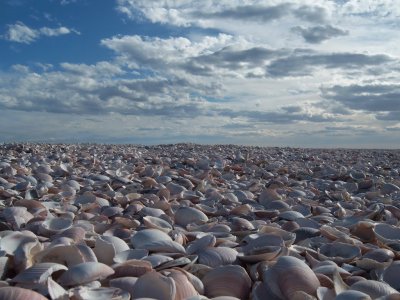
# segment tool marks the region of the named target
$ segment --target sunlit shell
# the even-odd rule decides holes
[[[380,223],[376,224],[373,230],[375,233],[377,238],[384,243],[387,243],[400,242],[400,228],[383,223]]]
[[[116,263],[121,263],[128,260],[133,259],[141,259],[147,256],[148,254],[148,250],[144,249],[130,249],[123,251],[116,254],[114,257],[113,261]]]
[[[215,267],[223,265],[231,264],[236,260],[238,253],[236,250],[230,248],[224,247],[209,247],[204,250],[199,252],[198,255],[198,260],[200,264],[203,264],[211,267]]]
[[[140,231],[139,231],[132,236],[131,241],[133,247],[135,248],[142,249],[146,249],[146,244],[151,244],[158,241],[172,241],[171,237],[169,236],[165,233],[164,232],[157,229],[145,229]]]
[[[83,287],[79,287],[70,290],[70,294],[72,295],[72,299],[81,300],[129,300],[130,296],[129,292],[120,289],[115,287],[103,287],[97,288]]]
[[[180,207],[175,213],[175,223],[184,227],[191,223],[195,223],[199,224],[204,223],[208,221],[208,218],[204,213],[197,209],[192,207]]]
[[[148,228],[152,228],[157,229],[163,231],[167,233],[173,229],[172,225],[170,224],[166,221],[160,218],[156,217],[149,216],[145,216],[144,218],[143,216],[144,225]]]
[[[78,264],[71,267],[65,272],[61,275],[58,281],[62,286],[71,286],[88,283],[97,280],[101,280],[113,274],[114,274],[114,270],[110,267],[104,264],[96,262],[86,262],[84,263]]]
[[[96,240],[95,246],[93,249],[98,261],[109,265],[113,262],[115,255],[119,253],[130,249],[126,242],[119,238],[114,236],[99,236]]]

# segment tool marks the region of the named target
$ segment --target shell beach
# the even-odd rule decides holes
[[[0,299],[173,299],[215,299],[222,300],[245,299],[400,299],[400,150],[313,149],[252,147],[248,146],[179,144],[150,146],[130,145],[52,144],[24,144],[0,144]]]

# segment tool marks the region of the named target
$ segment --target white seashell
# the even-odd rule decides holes
[[[108,265],[112,265],[115,255],[121,252],[129,250],[129,247],[126,242],[119,238],[114,236],[100,236],[96,238],[95,248],[94,246],[93,251],[97,258],[98,262],[104,263]]]
[[[197,209],[192,207],[180,207],[175,213],[175,223],[184,227],[186,227],[188,224],[193,223],[200,224],[208,222],[208,218],[204,213]]]
[[[102,280],[115,273],[112,268],[104,264],[96,262],[86,262],[84,263],[78,264],[71,267],[65,272],[61,275],[58,281],[62,286],[71,286],[88,283],[97,280]]]
[[[120,289],[115,287],[101,287],[97,288],[81,287],[70,290],[70,294],[72,294],[72,299],[81,300],[129,300],[130,296],[129,292]]]
[[[164,232],[157,229],[146,229],[139,231],[134,234],[131,239],[131,243],[134,248],[141,249],[146,249],[146,245],[149,244],[153,243],[157,241],[172,241],[171,237],[169,236],[165,233]]]
[[[115,255],[113,261],[116,263],[121,263],[131,259],[141,259],[145,258],[148,254],[148,250],[144,249],[130,249],[118,253]]]
[[[68,268],[63,265],[55,263],[40,263],[34,265],[18,274],[17,276],[12,279],[12,282],[19,283],[33,283],[46,284],[48,277],[50,277],[52,273],[62,270],[67,270]]]

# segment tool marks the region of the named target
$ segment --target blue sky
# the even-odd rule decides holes
[[[400,7],[395,0],[299,0],[205,0],[201,1],[177,0],[152,1],[140,0],[5,0],[0,2],[0,141],[135,143],[152,144],[182,142],[250,144],[272,146],[399,148],[400,132],[400,47]]]

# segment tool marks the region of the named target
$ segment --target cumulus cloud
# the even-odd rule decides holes
[[[329,25],[325,25],[325,26],[318,25],[318,26],[309,27],[305,28],[300,26],[293,27],[292,30],[293,32],[298,33],[302,36],[305,41],[312,44],[318,44],[326,40],[336,37],[348,35],[348,31]]]
[[[17,22],[14,24],[8,25],[8,31],[3,35],[3,39],[10,41],[19,43],[30,44],[38,39],[43,36],[52,37],[68,34],[74,32],[79,35],[79,32],[62,26],[57,28],[41,27],[43,28],[35,29],[31,28],[21,22]]]

